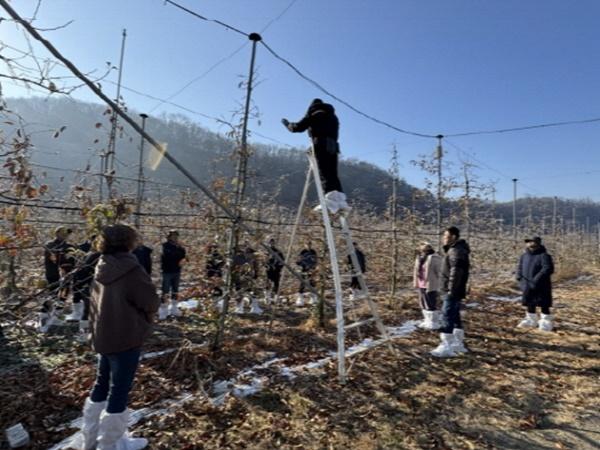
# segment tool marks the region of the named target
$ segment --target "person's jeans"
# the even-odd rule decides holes
[[[462,324],[460,315],[460,311],[461,299],[448,294],[445,298],[443,302],[442,311],[442,324],[441,333],[446,333],[451,334],[455,328],[462,329]]]
[[[164,301],[168,296],[170,292],[172,300],[177,300],[181,275],[180,271],[173,273],[162,273],[162,286],[163,299]]]
[[[108,401],[106,411],[111,414],[124,412],[127,405],[129,393],[132,387],[135,375],[139,362],[141,351],[140,347],[122,352],[110,354],[99,354],[96,380],[90,396],[91,402],[97,402]]]

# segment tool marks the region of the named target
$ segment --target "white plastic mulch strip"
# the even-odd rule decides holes
[[[504,302],[517,302],[521,300],[521,296],[500,296],[490,295],[486,297],[490,300]]]
[[[321,368],[337,358],[336,352],[330,352],[329,356],[305,364],[289,367],[282,364],[285,358],[272,357],[266,361],[241,371],[236,377],[226,380],[215,381],[212,387],[212,395],[208,400],[214,405],[222,405],[229,394],[237,398],[243,398],[260,392],[269,382],[269,377],[258,372],[275,366],[279,368],[279,374],[289,380],[296,378],[300,373]],[[153,409],[147,408],[131,411],[129,425],[133,426],[141,420],[156,415],[165,413],[187,402],[197,399],[201,394],[184,393],[175,399],[166,400],[159,403],[158,408]],[[387,339],[375,339],[368,338],[346,349],[346,356],[349,357],[386,343]],[[418,320],[410,320],[397,327],[386,327],[391,340],[409,335],[417,329]],[[48,450],[65,450],[79,439],[80,432],[76,432]],[[68,424],[56,429],[80,428],[82,418],[79,417]],[[144,355],[146,359],[174,352],[178,349],[170,349],[159,352],[148,353]]]

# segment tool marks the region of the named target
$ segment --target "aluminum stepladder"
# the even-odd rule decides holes
[[[341,280],[337,248],[329,211],[327,207],[317,162],[314,153],[314,148],[308,150],[309,168],[300,208],[302,208],[310,180],[311,173],[314,180],[321,208],[322,217],[324,222],[334,284],[337,334],[338,375],[341,383],[345,383],[347,376],[346,367],[345,334],[346,330],[356,328],[369,323],[374,322],[383,339],[387,342],[390,350],[394,352],[387,330],[381,319],[376,306],[369,294],[367,285],[358,260],[345,211],[338,212],[336,215],[340,223],[342,237],[346,244],[346,255],[350,256],[352,267],[351,276],[358,278],[362,299],[366,300],[372,316],[365,320],[345,325],[343,305],[343,292]]]

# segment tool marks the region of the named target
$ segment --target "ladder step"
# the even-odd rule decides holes
[[[357,322],[353,323],[344,327],[346,331],[347,330],[352,329],[358,327],[375,321],[376,319],[373,317],[370,318],[359,322]]]

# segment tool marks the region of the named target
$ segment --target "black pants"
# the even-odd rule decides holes
[[[432,311],[436,311],[438,292],[434,291],[428,292],[423,288],[419,288],[419,297],[422,310]]]
[[[268,270],[267,272],[268,288],[272,288],[272,292],[278,292],[279,290],[281,275],[281,270],[273,270],[275,271]]]
[[[527,312],[530,313],[536,313],[536,306],[534,305],[528,305],[527,308]],[[551,308],[542,306],[541,309],[541,313],[546,315],[550,315],[550,309]]]
[[[319,145],[315,147],[315,155],[320,174],[321,180],[325,193],[333,191],[343,192],[341,184],[338,175],[338,155],[337,150],[333,152],[326,148],[326,146]],[[335,144],[337,149],[337,142]]]

